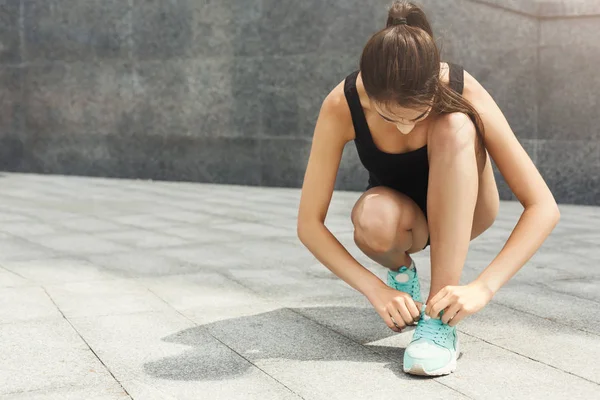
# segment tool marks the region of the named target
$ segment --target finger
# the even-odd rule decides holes
[[[414,320],[412,316],[408,310],[406,303],[410,300],[404,297],[400,297],[396,302],[397,308],[397,310],[401,315],[405,324],[409,325],[413,324]]]
[[[461,308],[460,304],[456,303],[452,304],[444,310],[443,314],[441,319],[444,324],[449,324],[449,321],[459,312]]]
[[[436,303],[431,306],[431,310],[429,316],[432,318],[439,319],[439,313],[446,308],[451,304],[450,298],[450,294],[449,293],[446,297],[442,298]]]
[[[384,309],[377,309],[377,311],[380,316],[383,320],[386,325],[392,330],[396,332],[401,332],[401,330],[395,326],[386,308],[382,308]]]
[[[405,323],[404,319],[397,309],[395,305],[391,305],[389,310],[388,311],[390,315],[396,323],[400,329],[404,329],[406,324]]]
[[[449,326],[453,327],[457,325],[460,321],[469,315],[470,314],[463,310],[460,310],[450,321],[448,324]]]
[[[425,312],[427,315],[431,315],[431,307],[444,297],[445,297],[448,291],[447,286],[446,286],[436,293],[427,303],[427,304]]]
[[[408,301],[406,303],[408,310],[411,315],[413,319],[413,321],[417,321],[420,317],[420,313],[419,308],[416,302],[411,298],[406,300]]]
[[[388,315],[388,317],[384,319],[385,322],[388,327],[392,330],[399,333],[401,332],[401,329],[394,324],[394,320]]]
[[[386,316],[384,320],[389,328],[396,332],[400,333],[402,331],[401,320],[394,317],[386,310]],[[397,322],[400,321],[400,323]]]

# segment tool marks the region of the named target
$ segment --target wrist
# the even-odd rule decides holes
[[[371,298],[374,293],[383,288],[385,288],[388,286],[381,280],[377,276],[373,275],[373,278],[365,282],[359,287],[359,291],[367,298]]]
[[[498,289],[496,286],[484,279],[478,278],[473,282],[480,287],[489,294],[489,297],[492,298],[496,293]]]

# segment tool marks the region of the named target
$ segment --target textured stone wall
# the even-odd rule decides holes
[[[368,37],[384,25],[388,1],[187,0],[0,0],[0,166],[2,170],[278,186],[301,186],[315,122],[323,96],[357,66],[360,52]],[[596,0],[422,0],[446,59],[461,64],[489,89],[560,202],[600,205],[600,114],[597,100],[600,86],[597,70],[600,60],[600,3]],[[367,177],[351,144],[347,145],[336,188],[364,190]],[[504,182],[498,179],[503,199],[514,198]]]

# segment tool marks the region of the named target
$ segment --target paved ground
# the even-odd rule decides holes
[[[0,210],[0,398],[8,400],[132,399],[394,399],[417,395],[425,399],[477,399],[598,398],[600,387],[600,320],[597,312],[600,300],[600,208],[562,206],[562,221],[541,252],[508,283],[484,310],[460,323],[462,354],[456,374],[436,379],[416,378],[403,374],[400,361],[414,329],[397,334],[387,328],[365,298],[319,264],[295,237],[295,218],[300,190],[11,174],[2,174]],[[463,275],[464,284],[475,278],[499,250],[522,210],[519,203],[504,203],[496,226],[474,242]],[[358,193],[336,192],[326,224],[362,263],[383,278],[386,270],[363,257],[352,243],[348,213]],[[429,277],[427,252],[416,257],[425,295]]]

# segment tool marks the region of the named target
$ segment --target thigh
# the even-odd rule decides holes
[[[356,202],[353,208],[351,217],[354,226],[358,226],[358,216],[360,215],[364,218],[372,218],[373,221],[392,221],[398,225],[396,231],[408,230],[412,235],[412,245],[407,253],[414,253],[422,250],[426,245],[429,238],[429,234],[426,217],[421,209],[411,198],[400,192],[391,188],[384,186],[376,186],[364,192]],[[377,257],[382,253],[375,253],[364,247],[359,245],[359,247],[365,254],[371,258]],[[366,201],[372,201],[375,207],[365,207]]]

